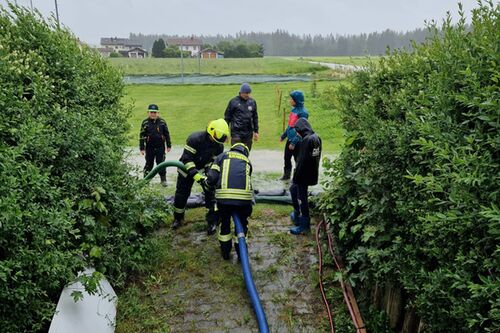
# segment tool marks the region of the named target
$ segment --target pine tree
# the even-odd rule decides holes
[[[164,40],[161,38],[160,38],[153,43],[152,52],[152,57],[157,58],[161,58],[165,57],[164,51],[166,47]]]

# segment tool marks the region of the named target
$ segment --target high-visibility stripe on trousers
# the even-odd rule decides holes
[[[188,176],[184,176],[180,173],[178,173],[176,188],[176,191],[174,199],[174,218],[177,220],[183,220],[184,218],[185,210],[188,198],[189,198],[194,182],[193,178]],[[218,215],[215,211],[215,195],[214,191],[204,191],[205,199],[205,206],[208,210],[206,216],[206,222],[216,224],[218,219]]]

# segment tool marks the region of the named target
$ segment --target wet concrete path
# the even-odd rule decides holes
[[[269,324],[271,332],[320,332],[324,331],[325,318],[316,284],[316,276],[315,271],[317,263],[312,235],[296,237],[288,233],[290,222],[286,216],[284,207],[277,211],[269,207],[258,208],[250,222],[249,252],[253,275]],[[203,231],[195,231],[203,225],[203,218],[184,227],[174,239],[173,247],[181,258],[190,257],[199,263],[186,262],[185,268],[175,273],[167,290],[163,290],[164,306],[175,310],[167,321],[170,332],[258,332],[258,326],[243,281],[243,276],[235,252],[230,261],[225,261],[220,257],[218,243],[215,236],[207,237]]]
[[[154,271],[137,277],[127,288],[127,292],[120,296],[122,300],[116,332],[258,332],[258,325],[243,280],[243,275],[234,250],[231,260],[225,262],[221,256],[216,235],[207,236],[205,232],[205,207],[187,210],[185,226],[174,232],[170,229],[171,216],[166,227],[158,231],[157,238],[164,244],[160,254],[151,254],[160,257],[160,262]],[[297,237],[288,233],[291,223],[288,215],[292,206],[257,204],[250,219],[249,250],[252,272],[268,321],[271,332],[324,332],[330,329],[317,284],[317,260],[313,233]],[[281,175],[281,152],[270,151],[272,163],[264,163],[256,169],[253,179],[254,188],[269,190],[287,188],[290,184],[275,180]],[[168,171],[169,188],[160,188],[156,178],[151,186],[161,190],[164,195],[173,195],[175,188],[176,172]],[[128,156],[127,161],[139,169],[143,158],[134,152]],[[195,184],[193,193],[200,191],[199,185]],[[259,160],[260,152],[251,159]]]
[[[250,158],[254,172],[263,173],[281,173],[283,169],[283,150],[253,149]],[[126,152],[125,161],[136,169],[133,175],[142,175],[142,170],[144,166],[145,162],[144,156],[141,156],[138,149],[134,148],[129,148]],[[166,160],[178,160],[182,154],[183,146],[173,146],[172,151],[166,154]],[[174,182],[176,177],[176,172],[172,172],[170,168],[167,172],[167,180]],[[331,159],[337,156],[334,154],[325,154],[323,155]],[[151,182],[158,182],[159,177],[155,177]],[[320,172],[323,172],[323,165],[320,165]]]
[[[174,233],[168,228],[163,228],[156,235],[162,246],[157,253],[150,253],[159,258],[157,267],[135,278],[119,293],[118,318],[116,333],[135,332],[258,332],[258,325],[243,280],[243,275],[234,250],[231,260],[226,261],[221,258],[217,237],[205,235],[204,208],[195,208],[187,212],[185,225]],[[328,332],[328,322],[317,286],[317,260],[314,250],[313,234],[297,237],[288,233],[290,222],[288,217],[289,207],[258,204],[250,220],[249,253],[253,276],[269,324],[270,332]]]

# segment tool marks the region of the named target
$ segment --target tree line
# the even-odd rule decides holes
[[[250,43],[240,40],[225,40],[214,44],[205,43],[202,48],[203,49],[211,48],[217,51],[223,53],[225,58],[245,58],[264,57],[264,49],[262,45],[257,43]],[[153,41],[151,51],[152,57],[159,58],[177,58],[181,56],[181,49],[175,45],[167,45],[162,37]],[[187,51],[183,51],[182,56],[188,57],[192,54]]]
[[[355,35],[300,35],[292,34],[284,30],[277,30],[271,33],[257,32],[240,32],[235,35],[197,36],[205,43],[213,46],[226,45],[224,42],[234,43],[231,45],[257,45],[261,47],[263,55],[268,56],[338,56],[361,55],[377,55],[384,54],[387,48],[396,49],[406,48],[412,50],[411,40],[421,44],[429,35],[429,31],[425,27],[406,32],[400,32],[388,29],[381,32],[364,33]],[[138,41],[147,49],[152,49],[153,43],[160,38],[164,39],[179,36],[159,35],[148,35],[131,33],[130,38]],[[225,53],[226,58],[231,56]]]

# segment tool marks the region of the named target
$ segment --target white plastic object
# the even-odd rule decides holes
[[[114,333],[116,324],[116,310],[117,296],[109,282],[104,277],[100,282],[100,287],[97,293],[93,295],[88,294],[80,282],[75,282],[68,285],[64,288],[59,299],[56,310],[49,329],[49,333],[86,333],[90,332],[95,333]],[[81,291],[84,298],[75,302],[71,294],[74,291]],[[95,270],[92,268],[88,268],[78,275],[91,275]]]

